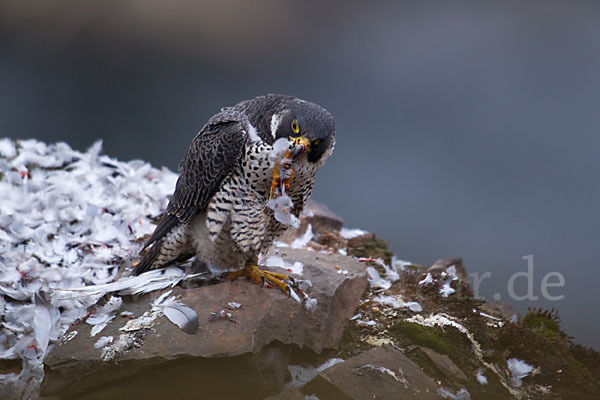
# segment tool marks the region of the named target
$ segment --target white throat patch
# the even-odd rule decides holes
[[[270,124],[271,132],[271,134],[274,140],[276,136],[277,129],[283,117],[281,113],[279,114],[273,114]]]

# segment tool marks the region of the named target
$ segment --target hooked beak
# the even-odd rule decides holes
[[[303,136],[299,136],[297,137],[289,137],[289,138],[293,143],[294,150],[293,151],[295,156],[301,153],[305,152],[310,151],[310,141],[306,138]]]

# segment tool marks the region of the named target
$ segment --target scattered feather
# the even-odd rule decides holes
[[[482,385],[486,385],[488,384],[488,380],[487,379],[480,370],[477,373],[476,378],[478,382]]]
[[[376,325],[376,321],[372,320],[365,321],[363,320],[357,320],[357,324],[360,325],[372,326]]]
[[[420,304],[416,302],[404,302],[401,296],[385,296],[381,295],[374,298],[373,300],[378,303],[382,305],[388,305],[396,309],[404,308],[408,308],[414,312],[421,312],[422,308]]]
[[[432,284],[433,282],[433,278],[431,274],[432,273],[427,273],[427,276],[422,280],[417,283],[420,285]]]
[[[233,302],[227,302],[227,308],[233,310],[241,308],[242,305],[239,303],[231,301]]]
[[[218,310],[220,311],[210,313],[209,321],[212,322],[221,319],[226,319],[230,321],[231,322],[236,322],[233,318],[233,314],[224,310]]]
[[[369,232],[362,230],[358,229],[354,229],[342,228],[340,232],[340,234],[344,239],[349,240],[354,238],[360,236],[367,234]]]
[[[485,313],[480,311],[479,314],[484,317],[495,320],[496,321],[501,321],[501,318],[496,317]]]
[[[309,299],[305,299],[304,303],[306,311],[307,310],[313,312],[316,310],[318,304],[318,300],[315,298],[307,298]]]
[[[510,372],[511,376],[511,385],[517,388],[522,386],[522,379],[529,375],[533,371],[534,367],[521,360],[515,358],[511,358],[507,360],[507,367]]]
[[[355,315],[350,318],[351,322],[353,320],[355,320],[362,317],[362,313],[359,313]]]
[[[455,289],[450,286],[450,282],[451,283],[453,279],[451,278],[449,278],[440,288],[439,292],[442,296],[446,298],[450,295],[454,293],[455,293]]]
[[[301,237],[297,238],[292,242],[291,247],[293,249],[298,249],[305,248],[310,241],[311,241],[313,237],[312,226],[311,224],[308,224],[305,232]]]
[[[86,319],[86,322],[91,325],[94,325],[89,336],[93,337],[104,329],[108,324],[116,315],[116,311],[121,307],[122,303],[122,299],[119,297],[111,296],[108,302],[103,306],[96,306],[94,314]]]
[[[288,365],[288,370],[291,377],[291,381],[286,384],[286,388],[300,388],[313,379],[321,372],[328,368],[340,363],[344,362],[344,360],[340,358],[331,358],[320,365],[316,367],[312,366],[306,367],[299,365]]]
[[[421,312],[422,310],[422,306],[417,302],[406,302],[405,301],[404,306],[409,308],[411,311],[416,312]]]
[[[96,349],[100,349],[106,346],[111,343],[112,343],[114,338],[111,336],[102,336],[95,342],[94,347]]]
[[[384,261],[383,259],[379,258],[374,260],[374,262],[381,266],[384,270],[386,279],[393,283],[399,280],[399,274],[395,267],[392,267],[388,266]],[[393,263],[392,262],[392,266],[395,264]]]
[[[292,264],[284,260],[282,257],[278,256],[270,255],[272,256],[267,257],[264,264],[270,267],[277,267],[285,269],[290,272],[296,275],[302,275],[303,271],[303,264],[300,262],[296,262]]]
[[[445,399],[458,400],[470,400],[470,395],[468,391],[464,388],[461,389],[455,393],[452,392],[447,389],[443,388],[438,388],[437,392],[441,397]]]
[[[197,313],[191,308],[181,303],[174,301],[164,306],[163,311],[164,315],[187,334],[194,334],[198,328],[199,324]]]
[[[367,267],[367,272],[369,276],[368,280],[371,286],[372,287],[386,290],[390,288],[392,284],[391,282],[382,278],[374,267]]]
[[[397,259],[395,255],[392,258],[392,265],[396,270],[400,270],[404,271],[406,268],[406,266],[409,266],[414,264],[412,262],[403,260]]]

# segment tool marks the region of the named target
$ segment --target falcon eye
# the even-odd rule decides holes
[[[294,134],[295,132],[295,134],[299,133],[300,130],[299,125],[297,119],[294,119],[291,124],[291,128]]]

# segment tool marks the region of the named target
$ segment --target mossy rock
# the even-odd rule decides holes
[[[536,334],[548,340],[553,341],[562,340],[568,336],[560,330],[560,320],[555,310],[542,310],[533,308],[522,319],[521,324],[531,330]]]
[[[435,351],[441,354],[451,355],[456,352],[455,346],[449,341],[449,337],[439,328],[435,327],[426,327],[418,324],[402,321],[396,323],[389,328],[390,333],[395,337],[397,337],[414,344],[430,348]]]
[[[360,258],[382,258],[386,264],[390,265],[392,260],[393,254],[389,249],[388,243],[372,234],[367,234],[359,236],[348,241],[348,248],[347,250],[350,255]]]

